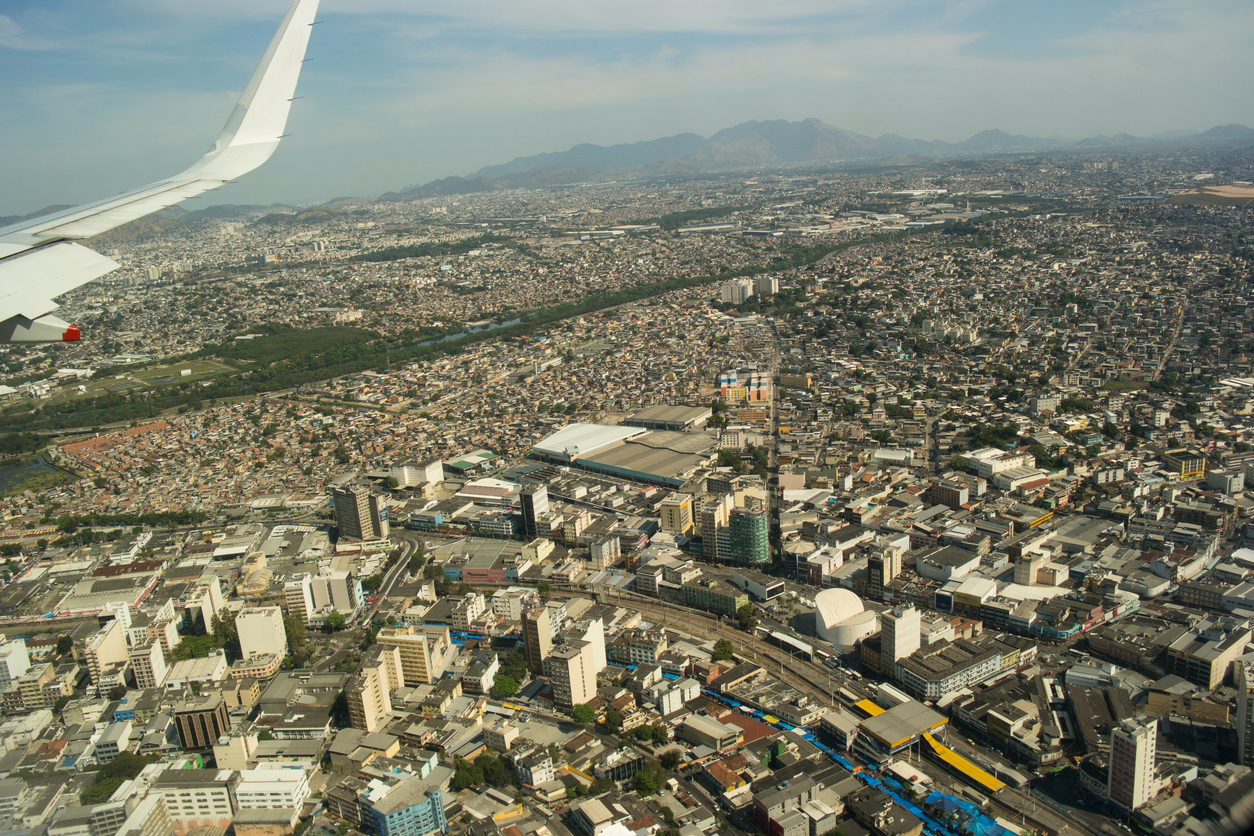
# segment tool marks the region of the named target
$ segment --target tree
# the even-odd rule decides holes
[[[388,476],[386,482],[388,488],[394,490],[399,488],[400,484],[398,479],[394,476]]]
[[[663,820],[667,824],[673,823],[674,819],[674,814],[670,807],[666,805],[660,805],[659,810]]]
[[[726,639],[721,639],[716,642],[712,656],[712,661],[722,661],[734,658],[734,647],[730,641]]]
[[[588,704],[584,703],[573,707],[570,713],[571,718],[574,722],[585,725],[596,722],[596,713]]]
[[[275,740],[275,736],[273,734],[270,730],[262,730],[258,735],[258,741],[270,741]]]
[[[757,621],[755,611],[752,604],[746,603],[736,610],[736,614],[739,624],[740,629],[746,632],[751,632]]]
[[[481,785],[484,780],[484,773],[482,768],[476,764],[470,763],[458,757],[455,766],[455,771],[450,783],[455,791],[459,791]]]
[[[675,769],[679,764],[681,760],[681,755],[677,750],[672,749],[663,753],[659,759],[662,766],[669,770]]]
[[[513,771],[503,761],[500,757],[485,753],[475,759],[474,765],[482,770],[483,778],[489,783],[499,787],[507,786],[513,783],[514,777]]]
[[[510,676],[503,674],[498,674],[495,678],[492,688],[492,693],[495,698],[506,698],[512,696],[517,693],[519,686],[517,680]]]
[[[306,647],[306,632],[303,620],[286,614],[283,618],[283,623],[290,648],[290,654],[284,662],[285,666],[300,667],[307,661],[308,655]]]
[[[116,700],[120,700],[126,696],[128,688],[124,685],[116,685],[108,691],[107,695],[108,699],[116,701]]]
[[[241,656],[238,632],[235,621],[237,615],[233,612],[224,610],[222,615],[215,615],[212,620],[212,627],[211,631],[216,645],[227,649],[228,653],[235,656]]]
[[[547,583],[542,582],[537,585],[537,593],[542,599],[546,599],[552,594],[552,587]]]
[[[514,679],[516,683],[520,683],[526,679],[528,671],[524,654],[517,651],[512,651],[501,661],[499,671],[501,674]]]
[[[605,728],[612,734],[616,734],[621,729],[623,722],[623,718],[619,712],[611,708],[605,713],[604,724]]]
[[[587,790],[587,795],[594,795],[616,789],[616,784],[611,780],[603,778],[598,778],[591,783]]]
[[[343,629],[347,620],[343,614],[333,610],[326,618],[326,622],[332,633],[336,632]]]
[[[146,765],[157,762],[161,756],[154,754],[141,756],[123,751],[97,772],[93,784],[81,794],[80,800],[84,805],[104,803],[123,782],[137,777]]]
[[[646,769],[636,772],[632,780],[633,787],[641,797],[646,797],[652,795],[657,791],[657,784],[650,772]]]
[[[71,652],[73,648],[73,641],[69,635],[63,635],[57,640],[56,653],[63,656]]]

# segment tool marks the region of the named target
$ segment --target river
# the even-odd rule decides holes
[[[446,335],[440,338],[436,338],[420,341],[417,345],[433,345],[453,341],[472,334],[487,331],[492,331],[518,324],[523,320],[517,317],[501,322],[496,322],[469,328],[454,334]]]

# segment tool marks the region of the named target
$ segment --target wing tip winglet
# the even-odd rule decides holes
[[[65,330],[62,336],[62,342],[77,342],[81,340],[81,332],[79,327],[71,325]]]

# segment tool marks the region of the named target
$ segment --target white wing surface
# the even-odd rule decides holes
[[[46,314],[56,308],[53,298],[117,268],[118,264],[80,245],[65,242],[90,237],[221,186],[263,164],[278,146],[284,129],[319,0],[294,0],[218,138],[202,159],[180,174],[109,198],[0,228],[0,342],[55,342],[79,340],[78,329]]]

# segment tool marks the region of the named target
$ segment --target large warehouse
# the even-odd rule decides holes
[[[533,445],[532,454],[547,461],[575,466],[596,472],[671,487],[681,487],[699,467],[706,464],[716,452],[717,440],[709,434],[666,431],[651,431],[641,428],[587,424],[572,424]]]
[[[624,425],[657,430],[671,430],[678,431],[699,429],[705,426],[712,415],[712,409],[708,407],[697,407],[657,405],[632,414],[623,421]]]

